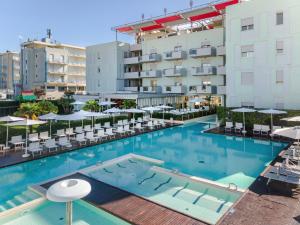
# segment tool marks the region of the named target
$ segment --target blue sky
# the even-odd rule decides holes
[[[52,28],[53,38],[60,42],[84,46],[111,41],[115,40],[115,33],[111,31],[111,27],[135,21],[140,20],[143,12],[146,18],[163,14],[163,9],[167,8],[168,12],[171,12],[189,7],[189,0],[52,0],[48,1],[40,0],[1,0],[0,5],[1,10],[0,17],[0,24],[1,28],[0,41],[0,52],[8,50],[18,51],[20,42],[28,39],[26,38],[40,38],[44,36],[47,28]],[[125,35],[119,35],[119,40],[128,41],[133,40]],[[194,0],[194,5],[210,2],[208,0]]]

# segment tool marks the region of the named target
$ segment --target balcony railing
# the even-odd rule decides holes
[[[140,88],[140,92],[145,93],[161,93],[162,90],[160,86],[145,86]]]
[[[176,85],[178,86],[163,86],[162,91],[162,93],[166,93],[179,94],[184,94],[186,91],[186,86],[180,85],[182,86]]]
[[[187,72],[186,69],[187,68],[171,68],[167,69],[164,69],[163,72],[163,76],[170,77],[172,77],[185,76]]]
[[[168,52],[165,52],[163,56],[164,59],[167,60],[172,60],[185,59],[186,57],[186,52],[184,51],[172,51]]]
[[[130,44],[129,50],[132,51],[141,51],[142,49],[142,45],[140,44],[132,44],[131,46]]]
[[[217,86],[217,94],[220,95],[226,95],[226,86]]]
[[[216,56],[216,49],[214,47],[210,46],[208,46],[204,47],[191,49],[189,51],[189,55],[194,58],[203,57],[207,57]]]
[[[151,53],[153,54],[144,55],[140,57],[140,62],[146,63],[147,62],[156,62],[161,61],[161,55],[156,53]]]
[[[138,79],[140,76],[140,72],[128,72],[124,73],[124,79]]]
[[[191,74],[194,76],[200,76],[211,75],[215,75],[216,73],[216,68],[213,66],[201,66],[199,67],[193,67],[191,70]]]
[[[222,56],[226,55],[226,49],[224,45],[220,45],[222,46],[218,46],[216,52],[217,50],[217,54],[218,56]]]
[[[59,60],[48,60],[48,63],[51,64],[65,65],[66,65],[66,62]]]
[[[124,87],[124,91],[128,91],[137,92],[139,89],[140,88],[136,86],[134,87]]]
[[[66,72],[60,71],[48,71],[49,74],[60,75],[66,75]]]
[[[141,61],[139,61],[139,56],[136,56],[132,57],[125,57],[124,60],[124,64],[127,65],[133,64],[137,64]]]
[[[161,77],[161,70],[150,70],[146,71],[142,71],[140,74],[140,77],[143,78],[152,78]]]
[[[226,75],[226,67],[224,66],[218,66],[217,69],[217,75]]]

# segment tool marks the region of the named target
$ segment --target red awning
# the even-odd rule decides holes
[[[170,16],[154,20],[154,22],[158,24],[162,24],[175,21],[182,19],[181,15],[172,15],[174,16]]]
[[[159,24],[154,24],[156,25],[144,26],[146,27],[141,27],[141,31],[150,31],[163,28],[163,25]]]
[[[204,13],[206,14],[201,14],[189,17],[189,20],[192,21],[196,21],[206,19],[213,17],[215,17],[221,15],[219,12],[215,11],[214,12]]]
[[[215,10],[222,10],[226,8],[227,6],[239,3],[239,0],[229,0],[229,1],[221,3],[215,5],[213,6],[217,9]]]
[[[131,31],[134,29],[130,26],[126,27],[122,27],[115,29],[119,32],[126,32]]]

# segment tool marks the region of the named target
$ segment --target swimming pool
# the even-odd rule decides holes
[[[25,210],[21,210],[9,216],[5,216],[4,218],[0,218],[0,224],[5,225],[18,225],[22,224],[27,225],[65,225],[65,203],[55,203],[47,201],[33,207],[33,206]],[[131,225],[126,222],[91,205],[82,201],[76,201],[73,205],[73,224],[76,225]]]
[[[193,123],[186,125],[167,129],[141,135],[91,147],[87,147],[79,150],[59,155],[0,169],[0,211],[11,207],[20,204],[18,199],[24,196],[19,196],[26,190],[28,185],[36,184],[46,180],[66,174],[95,164],[100,161],[105,161],[111,159],[130,153],[134,153],[165,161],[164,166],[169,169],[176,169],[183,173],[205,178],[225,184],[234,183],[241,188],[247,188],[263,170],[273,159],[286,144],[267,141],[259,141],[247,138],[237,138],[205,133],[200,132],[208,128],[208,124]]]
[[[111,160],[99,165],[88,168],[79,172],[95,179],[127,191],[177,211],[210,224],[216,224],[217,222],[240,197],[243,193],[236,190],[232,190],[203,180],[191,178],[183,174],[165,169],[161,167],[163,164],[159,162],[153,162],[153,159],[147,158],[140,159],[140,156],[131,154]]]

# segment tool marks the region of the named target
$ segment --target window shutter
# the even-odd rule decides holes
[[[241,26],[246,26],[253,25],[254,24],[254,20],[253,17],[248,17],[250,18],[245,18],[241,20]]]

